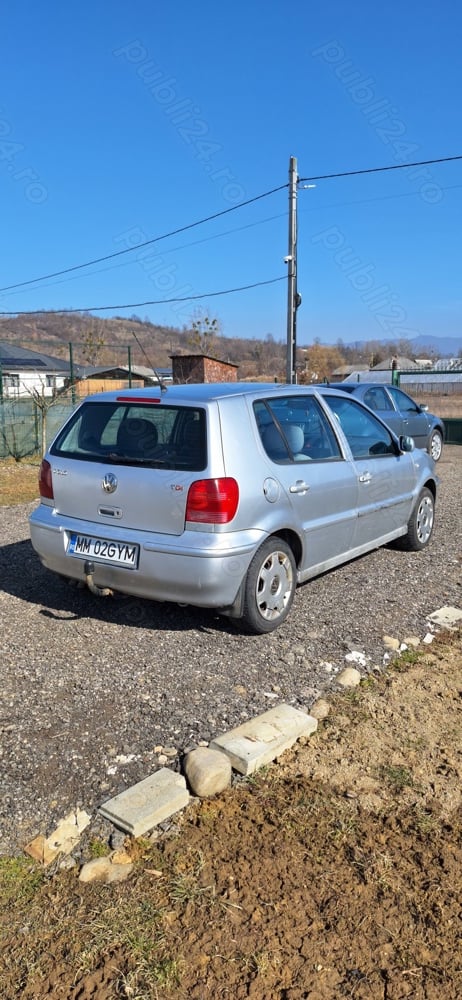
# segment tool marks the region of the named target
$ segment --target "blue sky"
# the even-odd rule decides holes
[[[142,0],[64,4],[49,0],[45,4],[3,5],[0,74],[0,182],[4,243],[2,287],[54,273],[153,239],[287,184],[290,155],[296,157],[301,178],[462,154],[460,42],[462,15],[455,2],[426,0],[419,7],[392,0],[384,7],[363,2],[331,0],[319,5],[237,0],[229,7],[210,2],[155,5]],[[460,259],[462,160],[420,168],[316,182],[315,188],[298,190],[298,284],[303,300],[298,316],[298,344],[407,337],[420,335],[462,337]],[[106,262],[0,294],[1,311],[122,306],[97,315],[138,315],[169,326],[187,325],[198,308],[220,320],[224,335],[286,338],[287,187],[203,225]],[[173,304],[164,300],[279,279],[276,283],[225,296]],[[158,305],[130,305],[160,299]]]

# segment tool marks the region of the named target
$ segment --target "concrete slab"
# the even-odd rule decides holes
[[[185,777],[167,768],[162,768],[145,779],[104,803],[99,809],[99,813],[119,828],[136,837],[141,836],[187,805],[190,797],[186,787]]]
[[[315,718],[287,704],[282,703],[259,716],[214,739],[210,744],[210,749],[220,750],[230,758],[233,768],[243,775],[251,774],[258,768],[272,761],[295,743],[301,735],[310,735],[316,731],[318,723]]]
[[[450,629],[458,625],[462,624],[462,610],[449,606],[444,606],[428,616],[428,620],[442,627]]]

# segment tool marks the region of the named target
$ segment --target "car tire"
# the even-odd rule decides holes
[[[428,488],[424,488],[421,492],[409,520],[407,533],[402,540],[402,547],[410,551],[420,551],[427,545],[430,540],[433,531],[435,502],[433,494]]]
[[[428,448],[428,452],[434,460],[435,462],[439,460],[441,456],[443,447],[443,437],[441,433],[437,428],[432,433],[430,437]]]
[[[293,553],[289,545],[278,536],[273,536],[265,541],[256,553],[251,562],[245,579],[242,624],[249,631],[255,634],[269,633],[278,627],[287,617],[293,602],[296,586],[296,565]]]

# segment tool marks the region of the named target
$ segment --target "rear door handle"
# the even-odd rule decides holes
[[[292,494],[302,494],[309,491],[310,487],[307,483],[302,480],[297,480],[294,484],[289,487],[289,492]]]
[[[359,476],[359,482],[362,483],[366,484],[370,483],[372,479],[372,475],[368,472]]]

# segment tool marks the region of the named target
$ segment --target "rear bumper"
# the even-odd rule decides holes
[[[108,526],[62,517],[56,514],[52,507],[41,504],[29,518],[32,545],[46,568],[63,576],[77,580],[85,580],[85,557],[67,555],[70,532],[76,532],[140,545],[138,569],[130,569],[94,560],[94,583],[99,587],[107,587],[120,592],[143,598],[189,604],[201,607],[227,607],[233,604],[254,553],[265,538],[264,532],[253,529],[237,532],[221,532],[185,531],[180,537],[129,530],[113,525]]]

